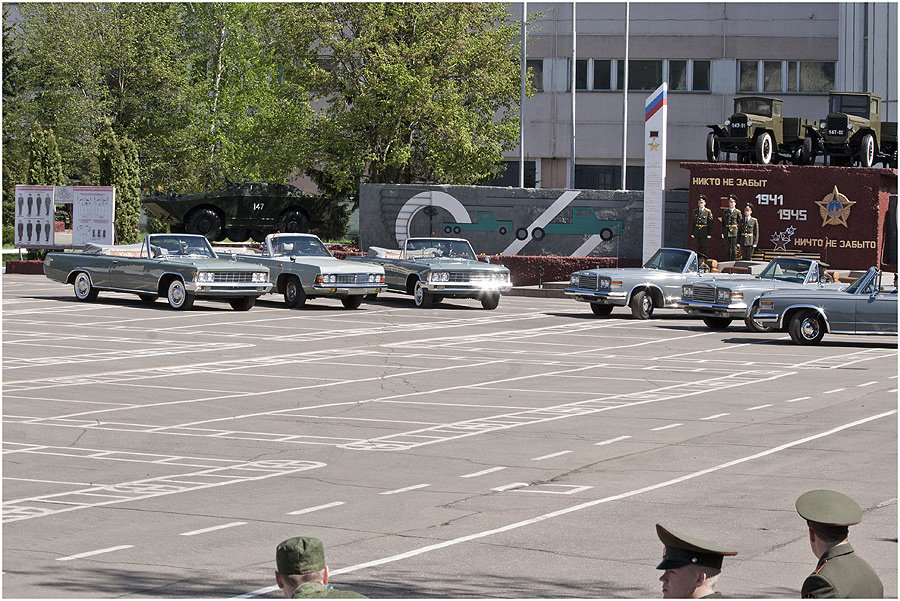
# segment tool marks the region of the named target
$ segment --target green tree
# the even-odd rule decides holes
[[[53,129],[34,132],[31,137],[26,183],[30,185],[63,185],[64,179],[61,157]]]
[[[139,237],[137,228],[140,214],[140,205],[139,192],[140,188],[139,167],[136,145],[126,137],[119,140],[112,128],[107,122],[101,133],[98,145],[98,162],[100,170],[99,179],[101,186],[114,186],[116,190],[115,205],[115,231],[117,243],[128,244],[138,241]]]
[[[27,139],[16,132],[13,116],[16,105],[21,102],[20,89],[20,74],[21,52],[14,35],[12,26],[8,25],[8,11],[4,7],[3,14],[2,37],[2,116],[3,122],[2,139],[3,149],[2,172],[2,245],[12,245],[14,241],[15,199],[15,185],[24,183],[28,159]]]
[[[432,183],[471,183],[496,173],[502,152],[516,146],[518,130],[519,66],[516,25],[510,22],[506,5],[489,3],[319,3],[290,5],[307,25],[293,44],[297,63],[312,64],[308,76],[324,106],[315,123],[315,164],[310,174],[317,181],[333,186],[332,195],[354,196],[360,182]],[[287,36],[295,37],[295,29],[283,27]],[[301,55],[312,48],[315,57]],[[309,46],[310,31],[317,44]]]

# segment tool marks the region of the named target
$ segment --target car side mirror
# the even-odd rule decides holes
[[[486,263],[491,263],[491,259],[490,256],[485,255],[484,259]]]

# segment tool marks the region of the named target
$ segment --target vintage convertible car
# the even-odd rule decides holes
[[[840,334],[898,335],[896,274],[885,274],[872,266],[865,274],[843,290],[820,289],[804,290],[782,290],[764,293],[759,300],[760,309],[756,316],[757,321],[774,330],[788,332],[795,343],[803,345],[818,344],[826,332]],[[888,275],[893,278],[893,283],[886,281]]]
[[[283,294],[286,305],[291,308],[303,306],[307,300],[319,297],[332,297],[340,299],[345,308],[354,309],[359,307],[365,295],[376,294],[386,289],[384,270],[381,266],[352,263],[335,258],[316,235],[308,234],[293,234],[271,234],[266,237],[264,254],[235,254],[237,261],[262,265],[268,268],[274,285],[272,291]]]
[[[484,309],[494,309],[498,306],[501,293],[511,288],[509,271],[506,267],[479,262],[469,242],[465,239],[447,238],[410,238],[405,240],[403,249],[398,251],[375,247],[370,247],[367,257],[351,257],[347,260],[359,260],[383,266],[388,290],[413,295],[416,306],[428,307],[446,297],[463,298],[479,298]]]
[[[248,310],[253,307],[257,298],[271,289],[268,268],[219,259],[204,236],[183,234],[150,234],[140,244],[115,246],[88,244],[83,252],[49,253],[44,261],[44,272],[48,278],[63,283],[73,284],[76,298],[83,301],[94,300],[100,291],[109,291],[137,293],[142,300],[151,302],[164,295],[173,309],[181,310],[190,308],[196,298],[228,301],[235,310]]]
[[[563,292],[578,301],[589,302],[595,315],[609,315],[615,306],[629,306],[634,317],[640,319],[650,319],[655,308],[666,307],[677,307],[683,284],[714,276],[701,274],[698,269],[698,259],[695,252],[683,249],[661,248],[641,268],[605,269],[592,269],[575,272],[570,275],[570,285]]]
[[[710,329],[726,329],[734,319],[743,319],[749,330],[757,332],[769,331],[768,327],[760,323],[756,317],[759,308],[758,299],[765,292],[783,289],[800,289],[824,287],[829,278],[818,262],[812,259],[789,257],[779,257],[771,260],[758,276],[751,278],[744,276],[726,281],[716,277],[716,281],[686,284],[682,288],[682,298],[678,303],[688,314],[700,317]],[[845,284],[830,284],[831,289],[841,289]]]

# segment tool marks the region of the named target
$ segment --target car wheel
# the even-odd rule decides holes
[[[590,303],[591,308],[593,313],[598,316],[606,316],[610,315],[613,309],[613,305],[606,305],[598,303]]]
[[[746,327],[752,332],[761,333],[774,331],[774,328],[764,325],[754,318],[759,311],[759,306],[757,302],[751,307],[749,315],[745,320]]]
[[[226,230],[227,236],[232,242],[243,242],[247,241],[250,237],[250,233],[248,229],[244,228],[230,228]]]
[[[377,293],[369,293],[371,294],[367,294],[363,297],[365,301],[369,302],[377,299],[378,295]]]
[[[459,235],[461,232],[461,228],[458,226],[457,226],[453,228],[453,233]]]
[[[438,295],[434,294],[436,295],[432,295],[432,302],[433,304],[437,304],[443,301],[444,300],[444,296],[442,295]]]
[[[482,296],[480,300],[482,305],[484,309],[488,310],[492,310],[497,308],[499,304],[500,300],[500,293],[490,293]]]
[[[452,227],[448,225],[443,228],[444,233],[448,234],[452,233]]]
[[[279,231],[283,233],[307,233],[309,230],[309,223],[307,217],[299,211],[295,210],[286,211],[279,219],[278,226]]]
[[[300,280],[295,276],[291,276],[285,281],[283,294],[285,303],[289,308],[302,307],[306,301],[306,295],[302,287]]]
[[[515,233],[516,238],[519,240],[524,240],[528,238],[528,233],[526,228],[518,228]]]
[[[873,166],[875,162],[876,147],[874,137],[869,133],[865,133],[862,138],[858,155],[859,161],[861,167],[869,168]]]
[[[362,303],[363,299],[363,295],[353,295],[341,298],[342,305],[347,309],[357,309]]]
[[[505,226],[501,226],[498,230],[499,234],[502,235],[506,235],[508,231],[506,227]]]
[[[218,214],[212,209],[204,208],[206,209],[199,209],[192,213],[187,221],[186,226],[187,233],[204,235],[210,240],[215,240],[221,231],[221,220]]]
[[[767,165],[771,163],[774,155],[774,147],[772,137],[769,132],[763,132],[757,137],[755,147],[755,153],[754,157],[756,162],[760,164]]]
[[[156,301],[158,297],[158,294],[147,293],[143,293],[138,295],[140,300],[146,303],[152,303]]]
[[[816,158],[816,152],[813,139],[808,137],[809,138],[805,138],[800,149],[800,165],[810,165],[814,163]]]
[[[432,293],[426,289],[421,280],[416,280],[414,288],[414,300],[417,307],[426,308],[431,307],[433,300]]]
[[[542,240],[545,236],[545,231],[542,227],[537,227],[532,230],[532,238],[535,240]]]
[[[265,239],[267,234],[267,230],[256,229],[252,229],[254,230],[250,230],[250,237],[254,242],[261,243],[265,242]]]
[[[706,153],[708,162],[715,163],[719,163],[721,160],[721,156],[720,147],[717,135],[713,132],[709,132],[706,143]]]
[[[76,275],[74,282],[74,293],[77,299],[81,301],[92,301],[97,298],[99,291],[93,287],[89,274],[81,272]]]
[[[189,293],[185,288],[184,282],[179,279],[175,279],[170,282],[167,291],[167,299],[171,308],[177,310],[187,310],[193,305],[194,299],[194,295]]]
[[[637,319],[647,319],[651,318],[654,310],[654,305],[651,297],[646,291],[638,291],[633,296],[629,305],[631,309],[633,317]]]
[[[614,236],[612,229],[608,228],[603,228],[600,233],[600,236],[603,241],[607,241],[611,240]]]
[[[709,328],[715,330],[726,330],[733,320],[731,318],[715,317],[703,317],[702,319],[705,325]]]
[[[242,297],[244,298],[234,299],[229,301],[232,308],[237,311],[248,311],[254,306],[256,301],[256,297]]]
[[[789,333],[792,340],[796,343],[802,345],[814,345],[819,343],[823,338],[825,331],[825,327],[819,314],[814,311],[807,310],[799,312],[792,317],[789,324]]]

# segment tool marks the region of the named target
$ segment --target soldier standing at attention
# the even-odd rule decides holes
[[[725,241],[727,261],[735,261],[738,257],[738,228],[741,218],[740,212],[735,208],[737,199],[733,194],[727,197],[729,207],[723,212],[722,219],[722,237]]]
[[[754,250],[758,243],[759,233],[759,228],[757,219],[752,216],[753,207],[749,203],[744,206],[744,216],[740,221],[738,231],[739,243],[741,247],[741,259],[746,260],[751,260]]]
[[[711,235],[710,231],[713,220],[712,212],[706,208],[706,197],[701,194],[698,201],[698,208],[695,210],[691,224],[691,237],[696,239],[697,251],[701,263],[706,261],[707,243]]]
[[[337,590],[328,585],[328,571],[324,557],[324,546],[320,539],[309,537],[295,537],[281,542],[276,549],[276,582],[286,598],[294,599],[303,598],[366,598],[362,595],[351,591]]]
[[[656,568],[664,571],[659,579],[663,584],[662,590],[664,598],[722,598],[721,594],[715,591],[722,565],[723,557],[737,555],[736,551],[726,550],[713,543],[677,533],[659,524],[656,524],[657,535],[664,546],[663,560]]]
[[[862,517],[862,512],[858,504],[843,494],[828,490],[813,490],[805,493],[798,498],[795,505],[800,516],[807,520],[810,545],[813,553],[818,559],[816,570],[802,583],[801,598],[883,598],[883,586],[878,576],[867,562],[855,554],[849,543],[849,526],[859,523]]]

